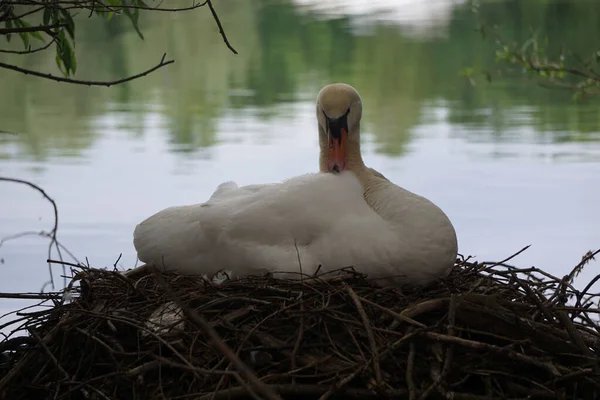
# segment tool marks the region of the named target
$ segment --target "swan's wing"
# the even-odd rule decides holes
[[[219,185],[215,191],[211,196],[207,202],[207,203],[217,201],[221,199],[227,198],[227,194],[234,192],[239,187],[236,183],[232,181],[228,181]]]
[[[361,186],[353,175],[311,174],[293,178],[280,184],[256,185],[239,188],[225,186],[219,195],[212,201],[203,204],[170,208],[159,212],[137,225],[134,234],[134,242],[140,261],[191,274],[212,274],[221,269],[228,269],[240,276],[261,268],[272,269],[295,267],[297,260],[296,248],[305,249],[313,242],[326,235],[345,217],[371,211],[364,201]]]
[[[230,200],[234,198],[242,197],[256,193],[267,188],[279,185],[277,183],[265,184],[260,184],[250,185],[239,187],[236,183],[232,181],[221,183],[206,203],[213,203],[225,200]]]

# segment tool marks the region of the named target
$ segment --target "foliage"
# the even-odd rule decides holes
[[[21,50],[0,49],[0,53],[8,53],[25,55],[48,50],[54,45],[56,63],[65,78],[56,77],[49,74],[30,70],[10,64],[0,63],[0,67],[19,72],[62,82],[109,86],[138,78],[169,64],[174,61],[165,61],[165,55],[156,66],[136,75],[113,82],[85,81],[70,79],[77,71],[77,59],[74,51],[76,26],[75,17],[80,14],[87,13],[88,17],[97,16],[107,21],[117,17],[128,19],[140,38],[144,39],[139,25],[140,11],[189,11],[203,6],[208,5],[226,44],[235,53],[234,49],[229,44],[222,27],[210,0],[202,2],[194,2],[191,6],[174,8],[161,8],[161,0],[55,0],[42,2],[33,0],[7,0],[0,3],[0,24],[4,22],[4,28],[0,28],[0,34],[10,43],[14,35],[18,35],[22,41],[25,49]]]
[[[584,56],[578,53],[578,51],[563,43],[565,38],[559,37],[550,38],[549,34],[540,34],[541,27],[529,28],[530,36],[524,41],[507,41],[500,31],[498,25],[491,23],[480,11],[481,4],[480,0],[472,0],[470,4],[473,12],[479,16],[478,29],[482,36],[494,40],[496,47],[496,60],[502,63],[519,67],[521,72],[534,79],[543,86],[566,89],[574,93],[573,97],[577,100],[590,96],[600,95],[600,46]],[[472,68],[465,68],[462,73],[471,80],[476,69]],[[492,80],[492,73],[488,70],[481,71],[488,80]],[[563,6],[558,4],[546,3],[546,8]],[[588,22],[593,24],[598,21],[593,20]],[[594,7],[591,3],[586,7]]]

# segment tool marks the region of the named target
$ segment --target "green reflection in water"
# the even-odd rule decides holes
[[[450,123],[460,123],[474,128],[468,134],[480,140],[517,140],[504,134],[508,128],[526,124],[539,132],[539,141],[576,141],[599,140],[600,102],[594,101],[581,105],[575,104],[568,93],[536,87],[516,75],[490,84],[481,81],[474,87],[459,75],[464,67],[496,68],[493,41],[483,39],[475,30],[475,18],[467,5],[455,7],[446,35],[425,39],[408,38],[400,27],[376,23],[366,31],[354,29],[351,18],[327,20],[302,12],[289,0],[263,0],[255,2],[235,2],[222,0],[217,9],[230,40],[239,52],[236,57],[225,47],[207,9],[175,14],[165,13],[144,15],[141,24],[146,40],[142,42],[131,29],[128,21],[116,18],[107,24],[99,19],[79,18],[77,52],[79,65],[77,77],[82,79],[109,80],[136,73],[155,64],[165,51],[176,63],[138,81],[112,88],[91,88],[50,82],[7,71],[0,72],[0,84],[5,95],[0,98],[0,130],[20,133],[16,135],[0,134],[0,143],[15,143],[23,156],[45,161],[50,155],[73,156],[93,145],[99,134],[93,120],[110,110],[121,113],[126,127],[137,136],[143,135],[144,118],[150,110],[159,110],[174,151],[189,152],[218,142],[217,120],[226,111],[254,107],[264,119],[274,115],[274,105],[300,98],[313,99],[321,85],[334,81],[345,81],[354,85],[362,94],[366,106],[365,127],[375,134],[381,152],[402,155],[414,127],[422,121],[423,106],[443,99],[448,106]],[[590,1],[572,2],[537,0],[483,1],[480,10],[485,22],[500,25],[505,39],[525,41],[533,28],[549,38],[555,52],[563,45],[585,55],[600,47],[600,2]],[[56,72],[53,53],[36,56],[0,58],[33,69]],[[485,127],[492,132],[487,138],[479,130]]]

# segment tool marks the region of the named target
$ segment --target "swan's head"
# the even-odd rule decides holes
[[[359,126],[362,113],[362,102],[359,94],[352,86],[342,83],[336,83],[325,86],[319,93],[317,100],[317,115],[319,126],[321,150],[323,155],[327,147],[327,171],[339,173],[347,167],[348,146],[358,146],[360,141],[359,134]]]

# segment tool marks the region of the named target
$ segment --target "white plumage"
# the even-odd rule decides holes
[[[394,185],[378,172],[364,166],[360,155],[359,128],[362,106],[357,92],[348,85],[336,84],[325,87],[320,93],[317,106],[321,144],[321,173],[302,175],[280,183],[239,187],[233,181],[221,184],[208,201],[202,204],[172,207],[159,212],[137,225],[134,234],[134,244],[140,260],[158,267],[190,275],[212,275],[221,270],[228,270],[235,277],[266,272],[300,272],[299,255],[303,274],[313,274],[321,264],[321,272],[347,267],[366,274],[372,279],[382,279],[381,284],[425,284],[449,273],[457,256],[457,244],[455,231],[445,214],[430,201]],[[342,150],[332,156],[331,134],[324,117],[336,122],[341,117],[347,125],[339,142]],[[342,160],[343,171],[338,174],[327,173],[336,160]]]

